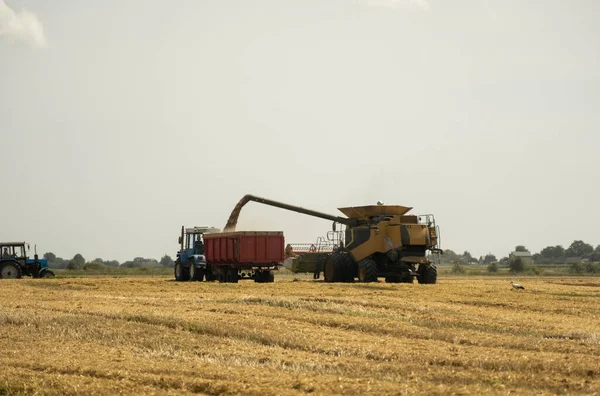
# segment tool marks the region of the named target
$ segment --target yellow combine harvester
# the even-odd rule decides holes
[[[225,227],[225,231],[234,231],[242,206],[251,201],[333,221],[333,230],[336,231],[336,224],[345,225],[344,237],[335,250],[325,256],[322,262],[322,268],[326,282],[350,282],[357,278],[362,282],[374,282],[379,277],[385,277],[386,282],[395,282],[412,283],[416,276],[419,283],[430,284],[436,283],[437,270],[434,264],[427,256],[427,252],[442,253],[438,243],[439,232],[432,214],[419,216],[406,214],[413,208],[395,205],[384,205],[380,202],[376,205],[338,208],[346,217],[336,216],[247,194],[236,205]]]

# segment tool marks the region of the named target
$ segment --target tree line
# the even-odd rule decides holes
[[[65,259],[57,256],[51,252],[47,252],[43,257],[47,259],[49,267],[57,269],[80,270],[99,270],[108,267],[132,268],[143,267],[174,267],[174,262],[170,256],[165,254],[160,260],[149,258],[137,257],[131,260],[120,263],[116,260],[104,260],[101,258],[97,258],[88,262],[80,253],[76,254],[70,259]]]
[[[600,245],[595,247],[581,240],[574,240],[568,248],[558,245],[545,247],[538,253],[531,254],[532,260],[537,264],[568,264],[571,262],[584,262],[588,261],[593,262],[600,261]],[[464,251],[461,255],[450,249],[445,249],[442,258],[443,262],[454,264],[490,264],[495,262],[501,264],[508,263],[510,259],[510,254],[499,259],[494,254],[490,253],[484,256],[480,256],[479,259],[473,257],[469,251]],[[515,252],[531,252],[523,245],[519,245],[515,247]]]

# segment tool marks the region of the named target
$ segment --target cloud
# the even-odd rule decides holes
[[[405,7],[409,6],[420,9],[424,11],[430,11],[430,6],[427,0],[360,0],[361,4],[369,6],[394,8]]]
[[[4,0],[0,0],[0,40],[4,39],[6,40],[24,43],[38,47],[45,47],[46,41],[43,30],[43,26],[35,14],[27,10],[21,10],[16,12],[6,4]]]

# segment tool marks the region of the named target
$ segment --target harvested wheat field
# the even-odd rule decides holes
[[[172,393],[281,395],[306,393],[439,394],[599,394],[600,390],[600,278],[544,278],[518,279],[527,289],[514,292],[506,279],[441,278],[437,285],[401,284],[332,284],[282,277],[274,284],[176,283],[167,278],[101,278],[1,280],[0,394],[165,394]]]

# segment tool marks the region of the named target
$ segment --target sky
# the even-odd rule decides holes
[[[561,1],[471,0],[333,0],[179,1],[127,0],[82,1],[0,0],[0,167],[2,174],[0,240],[24,240],[66,259],[79,252],[88,260],[98,257],[123,261],[138,257],[175,256],[180,226],[207,225],[222,228],[239,198],[249,193],[338,215],[337,207],[369,205],[379,201],[413,207],[413,213],[435,213],[445,248],[480,256],[490,252],[502,257],[521,244],[536,252],[549,245],[568,245],[577,238],[598,246],[600,217],[598,170],[600,166],[600,3],[592,0]],[[287,242],[312,242],[332,228],[330,222],[250,202],[241,213],[238,229],[284,231]]]

